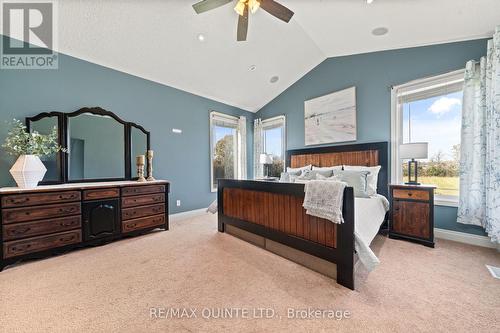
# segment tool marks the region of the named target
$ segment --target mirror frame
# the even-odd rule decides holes
[[[140,125],[130,122],[125,121],[112,112],[99,107],[85,107],[70,113],[59,112],[55,111],[51,112],[44,112],[32,117],[26,117],[26,126],[29,133],[31,130],[31,123],[49,117],[57,117],[58,129],[59,136],[58,137],[59,144],[64,148],[68,148],[68,130],[69,118],[77,116],[86,113],[103,116],[110,116],[116,121],[124,126],[124,164],[125,177],[92,179],[70,180],[68,166],[69,155],[63,152],[59,152],[59,160],[58,167],[59,181],[43,181],[39,183],[42,185],[48,185],[70,183],[95,182],[116,181],[134,180],[138,177],[132,177],[132,158],[131,153],[132,149],[131,144],[131,129],[134,127],[140,130],[146,135],[147,141],[147,150],[151,150],[150,132]]]

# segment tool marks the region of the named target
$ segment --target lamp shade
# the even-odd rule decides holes
[[[273,163],[273,159],[271,154],[260,154],[260,164],[271,164]]]
[[[428,157],[428,143],[424,142],[421,142],[417,143],[413,143],[401,144],[399,147],[399,154],[400,159],[427,159]]]

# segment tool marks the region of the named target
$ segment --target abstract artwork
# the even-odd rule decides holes
[[[305,102],[305,145],[315,145],[320,144],[353,141],[357,140],[356,119],[356,88],[353,87],[309,100]]]

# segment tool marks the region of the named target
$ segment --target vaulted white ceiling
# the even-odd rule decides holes
[[[59,17],[59,51],[89,61],[232,105],[250,111],[257,111],[309,71],[328,57],[486,37],[491,36],[495,26],[500,24],[500,0],[375,0],[372,5],[367,5],[365,0],[279,0],[296,14],[288,24],[276,19],[261,9],[250,16],[248,42],[236,42],[236,27],[237,17],[232,4],[198,15],[190,6],[198,0],[79,0],[61,0],[58,5]],[[376,37],[370,33],[376,27],[385,27],[389,29],[388,35]],[[279,75],[279,82],[270,83],[270,77]],[[206,41],[200,42],[197,37],[202,32]],[[257,66],[253,72],[248,69],[251,65]]]

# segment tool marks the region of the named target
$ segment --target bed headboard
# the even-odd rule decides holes
[[[286,154],[286,165],[293,168],[302,167],[311,164],[315,166],[323,167],[339,165],[348,165],[371,166],[381,165],[381,169],[379,173],[378,180],[377,192],[382,195],[388,198],[388,142],[375,142],[377,143],[353,144],[292,150],[288,150]]]

